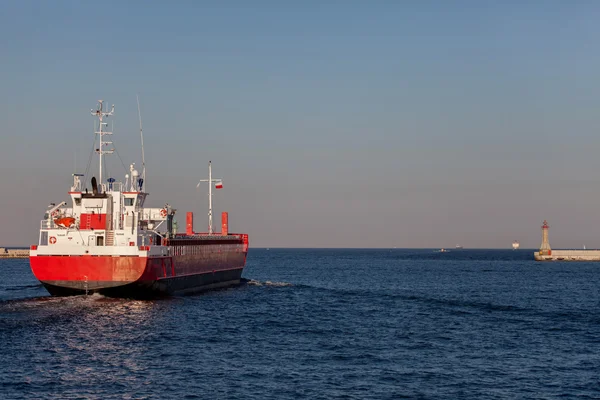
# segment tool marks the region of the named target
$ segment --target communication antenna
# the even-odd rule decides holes
[[[146,182],[146,178],[145,171],[146,173],[144,149],[143,132],[141,114],[139,98],[139,95],[136,94],[138,110],[139,121],[140,131],[141,142],[142,152],[142,178],[144,186],[144,191],[147,192],[146,188],[147,186]]]
[[[112,132],[109,132],[102,129],[108,124],[102,120],[106,117],[114,116],[114,105],[112,105],[111,111],[104,111],[103,106],[103,100],[98,100],[98,105],[96,111],[90,110],[92,115],[97,117],[99,120],[99,130],[95,132],[99,137],[99,146],[96,150],[99,156],[99,181],[102,186],[102,163],[104,154],[112,154],[114,151],[114,147],[104,151],[104,146],[108,145],[112,145],[112,141],[103,141],[103,135],[112,135]]]

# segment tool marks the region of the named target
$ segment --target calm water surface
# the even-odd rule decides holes
[[[244,276],[251,281],[242,287],[199,295],[152,301],[110,299],[98,295],[51,299],[31,274],[27,260],[0,260],[0,399],[32,398],[41,399],[297,399],[301,398],[328,399],[466,398],[483,399],[530,398],[600,398],[600,263],[533,263],[531,251],[463,250],[440,253],[429,250],[251,250]]]

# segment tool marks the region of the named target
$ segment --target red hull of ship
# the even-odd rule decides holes
[[[30,262],[33,273],[52,295],[73,295],[98,292],[105,295],[123,297],[141,297],[173,294],[211,289],[239,284],[245,262],[246,252],[238,252],[224,253],[211,251],[195,255],[183,255],[164,257],[110,256],[31,256]]]

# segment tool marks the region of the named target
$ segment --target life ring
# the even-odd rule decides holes
[[[51,236],[49,239],[49,243],[51,244],[55,244],[57,239],[55,238],[57,237]]]
[[[163,216],[163,218],[167,216],[167,210],[165,209],[161,209],[160,214],[162,218]]]
[[[60,213],[61,212],[57,209],[58,210],[54,210],[51,214],[51,215],[53,218],[58,216]]]

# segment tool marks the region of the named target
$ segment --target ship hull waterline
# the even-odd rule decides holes
[[[61,297],[66,296],[89,295],[96,293],[109,297],[122,298],[152,298],[199,293],[207,291],[239,286],[241,283],[242,268],[238,270],[222,271],[198,275],[172,278],[166,278],[151,282],[133,282],[119,286],[105,287],[94,289],[86,289],[85,286],[79,283],[75,285],[69,284],[70,282],[51,282],[40,281],[46,290],[53,296]]]
[[[195,293],[239,285],[245,262],[228,265],[219,265],[211,268],[204,262],[197,262],[200,272],[176,275],[177,265],[169,258],[115,257],[59,257],[31,257],[30,261],[33,273],[52,296],[69,296],[99,293],[108,297],[137,298],[150,298]]]

